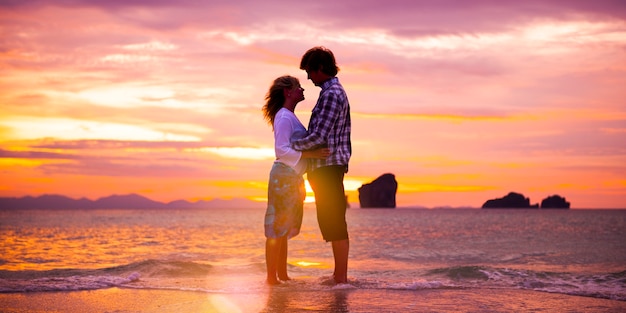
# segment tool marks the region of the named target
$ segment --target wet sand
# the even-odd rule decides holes
[[[621,301],[520,290],[486,289],[446,290],[390,290],[354,289],[311,291],[296,291],[280,288],[268,288],[265,294],[221,294],[192,291],[115,288],[88,291],[16,293],[0,294],[0,312],[61,312],[74,313],[105,312],[239,312],[245,313],[250,312],[626,312],[626,302]]]

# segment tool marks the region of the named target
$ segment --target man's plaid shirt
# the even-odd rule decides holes
[[[326,159],[309,159],[309,171],[323,166],[336,165],[345,165],[347,170],[348,163],[351,156],[351,123],[349,102],[343,86],[339,82],[338,77],[334,77],[320,85],[321,91],[317,102],[312,112],[308,127],[308,137],[293,141],[292,145],[295,150],[309,150],[327,146],[331,151],[330,156]]]

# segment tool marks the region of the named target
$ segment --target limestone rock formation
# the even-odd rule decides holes
[[[546,198],[541,201],[541,208],[544,209],[569,209],[570,207],[570,202],[567,202],[565,198],[558,195],[553,195]]]
[[[387,173],[380,176],[370,183],[364,184],[358,189],[360,206],[362,208],[396,208],[396,195],[398,184],[394,175],[390,173]]]
[[[539,208],[538,204],[531,205],[529,198],[527,198],[522,194],[514,192],[511,192],[502,198],[491,199],[485,202],[482,206],[482,208]]]

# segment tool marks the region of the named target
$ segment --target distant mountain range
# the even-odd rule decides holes
[[[200,200],[202,201],[191,202],[184,200],[178,200],[166,203],[155,201],[137,194],[129,194],[127,195],[113,195],[93,200],[85,198],[75,199],[60,195],[25,196],[20,198],[12,197],[0,197],[0,209],[179,209],[202,208],[264,208],[265,204],[241,198],[230,200],[215,199],[208,201]]]

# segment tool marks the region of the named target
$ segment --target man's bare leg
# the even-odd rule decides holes
[[[349,252],[349,239],[343,239],[345,240],[332,241],[332,245],[335,264],[334,279],[336,283],[347,283],[348,258]]]

